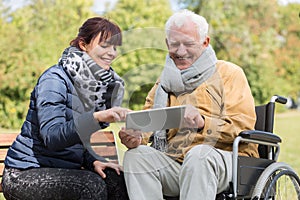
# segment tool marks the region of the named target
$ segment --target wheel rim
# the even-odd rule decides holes
[[[300,188],[300,181],[297,175],[292,171],[286,170],[282,170],[277,173],[274,173],[274,176],[270,177],[270,182],[266,185],[265,200],[271,199],[274,200],[289,200],[294,199],[294,200],[298,199],[299,200]]]

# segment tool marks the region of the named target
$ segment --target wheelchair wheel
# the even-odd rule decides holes
[[[289,200],[293,199],[296,200],[300,200],[300,179],[292,168],[288,165],[284,163],[276,162],[267,167],[263,172],[259,178],[253,191],[251,199],[256,200],[260,199],[269,200]]]

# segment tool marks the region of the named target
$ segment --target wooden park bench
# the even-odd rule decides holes
[[[91,140],[91,145],[96,154],[100,155],[113,162],[118,162],[117,155],[117,151],[115,146],[115,142],[113,132],[109,131],[102,131],[100,132],[92,135]],[[4,160],[8,149],[11,145],[15,139],[18,134],[19,133],[2,133],[4,134],[0,134],[0,181],[1,181],[4,165]],[[2,187],[0,183],[0,193],[2,193]]]

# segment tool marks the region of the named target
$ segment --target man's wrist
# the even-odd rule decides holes
[[[202,114],[201,116],[203,120],[203,124],[202,127],[198,127],[197,130],[197,132],[201,132],[204,128],[205,124],[205,118]]]

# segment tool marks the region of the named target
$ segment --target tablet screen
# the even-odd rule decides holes
[[[131,129],[140,130],[144,132],[163,130],[173,128],[179,128],[181,123],[183,119],[186,106],[174,106],[172,107],[159,108],[137,111],[129,112],[126,117],[126,129]]]

